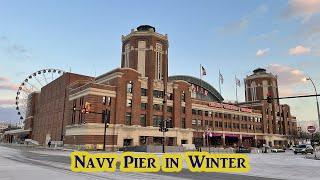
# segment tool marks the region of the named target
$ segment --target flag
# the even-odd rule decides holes
[[[221,83],[222,85],[224,81],[224,80],[223,76],[220,72],[219,70],[219,79]]]
[[[202,75],[205,76],[206,74],[206,69],[202,66],[201,65]]]
[[[240,87],[241,85],[241,84],[240,80],[236,77],[235,76],[236,86]]]

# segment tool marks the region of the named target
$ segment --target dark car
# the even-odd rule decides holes
[[[243,147],[245,146],[240,146],[237,150],[236,148],[236,153],[251,153],[251,150],[248,148]]]
[[[294,150],[294,154],[299,154],[297,153],[305,154],[309,153],[313,154],[314,149],[313,148],[311,145],[307,145],[303,144],[302,145],[298,145]]]

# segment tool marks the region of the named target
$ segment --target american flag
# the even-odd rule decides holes
[[[202,66],[201,65],[202,75],[205,76],[206,74],[206,69]]]
[[[240,87],[241,85],[241,84],[240,80],[236,77],[235,78],[236,86]]]
[[[224,81],[224,80],[223,76],[220,72],[219,70],[219,79],[221,83],[222,85]]]

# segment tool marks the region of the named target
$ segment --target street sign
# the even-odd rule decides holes
[[[314,126],[308,126],[307,129],[309,133],[314,133],[316,131],[316,127]]]

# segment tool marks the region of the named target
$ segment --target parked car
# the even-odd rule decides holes
[[[276,153],[280,152],[284,152],[286,151],[282,148],[272,148],[271,151],[272,152]]]
[[[243,147],[245,146],[239,146],[238,150],[237,148],[235,152],[238,153],[251,153],[251,150],[248,148]]]
[[[313,148],[311,145],[301,144],[302,145],[298,145],[294,150],[294,154],[299,154],[297,153],[305,154],[309,153],[313,154],[314,149]]]

